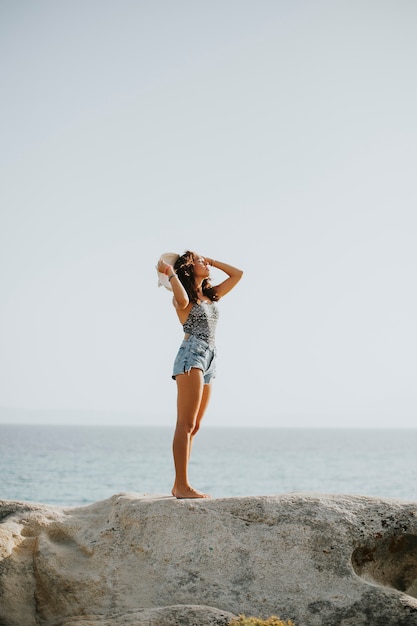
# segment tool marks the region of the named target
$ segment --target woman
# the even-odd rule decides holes
[[[192,488],[188,479],[188,463],[191,451],[192,441],[199,428],[210,398],[215,369],[216,350],[215,345],[215,332],[218,316],[217,301],[232,290],[242,277],[242,271],[228,264],[200,256],[194,252],[187,251],[177,259],[173,267],[160,258],[157,270],[167,275],[173,292],[173,303],[185,334],[174,363],[173,376],[177,384],[177,422],[173,442],[173,451],[175,470],[175,481],[171,494],[177,498],[206,498],[210,496]],[[229,277],[213,288],[209,281],[210,274],[209,265],[222,271]]]

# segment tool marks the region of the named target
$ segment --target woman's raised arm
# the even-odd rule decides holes
[[[219,284],[215,286],[215,289],[219,299],[231,291],[237,284],[243,276],[243,271],[231,265],[212,259],[208,257],[204,257],[211,266],[220,270],[227,274],[229,277]]]
[[[173,303],[175,308],[180,309],[185,309],[189,304],[189,298],[187,293],[172,266],[168,264],[164,261],[160,259],[157,266],[158,271],[167,275],[173,292]]]

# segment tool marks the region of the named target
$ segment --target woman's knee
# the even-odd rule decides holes
[[[198,423],[197,422],[194,426],[194,427],[191,433],[191,436],[193,436],[198,432],[200,428],[200,424]]]
[[[178,417],[176,426],[177,430],[182,431],[188,435],[189,434],[193,434],[196,427],[196,423],[195,419],[189,418]]]

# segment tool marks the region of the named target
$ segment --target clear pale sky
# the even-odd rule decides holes
[[[417,3],[412,1],[148,0],[2,1],[0,5],[1,120],[0,241],[0,421],[165,424],[175,423],[175,383],[170,379],[172,363],[183,334],[166,290],[157,288],[155,265],[161,252],[192,250],[242,267],[246,274],[236,289],[220,303],[218,375],[206,423],[213,425],[415,427],[417,411],[417,245],[417,80]]]

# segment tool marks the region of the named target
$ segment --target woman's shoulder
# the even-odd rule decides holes
[[[193,302],[189,301],[187,305],[184,307],[180,307],[177,302],[174,296],[172,299],[172,303],[174,307],[178,311],[184,311],[188,313],[193,307],[196,304]]]
[[[175,305],[175,302],[173,298],[173,304],[176,310],[177,315],[182,325],[185,323],[188,318],[191,311],[195,303],[190,302],[185,308],[180,308]]]

